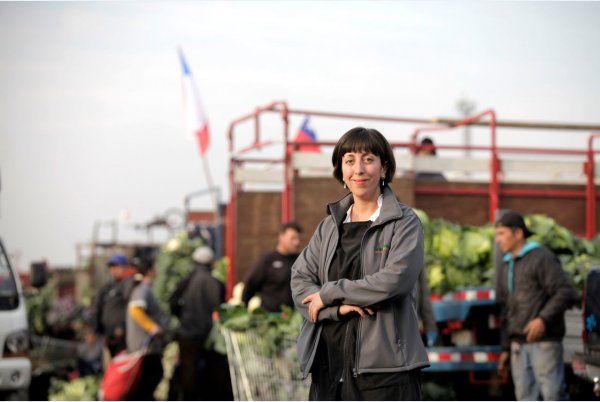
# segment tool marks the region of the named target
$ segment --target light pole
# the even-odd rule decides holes
[[[476,107],[476,104],[465,97],[463,97],[457,101],[456,106],[462,118],[466,118],[470,116],[474,111]],[[470,149],[467,147],[470,147],[472,143],[471,133],[469,125],[465,125],[463,133],[463,142],[465,146],[465,157],[470,157],[471,153]]]

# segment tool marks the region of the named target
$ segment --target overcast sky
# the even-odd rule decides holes
[[[182,45],[201,94],[210,124],[212,142],[208,157],[215,182],[227,193],[227,130],[231,120],[273,100],[286,100],[293,108],[412,117],[458,116],[456,102],[463,96],[475,102],[478,110],[493,107],[501,119],[587,123],[600,123],[600,2],[315,2],[197,2],[149,2],[82,2],[0,3],[0,235],[20,268],[26,270],[32,260],[47,259],[51,265],[70,265],[76,262],[76,243],[90,242],[95,222],[116,220],[127,210],[129,221],[121,223],[120,240],[145,239],[145,234],[130,229],[133,223],[146,222],[172,208],[182,208],[184,195],[207,186],[196,144],[184,134],[181,89],[181,71],[175,47]],[[346,130],[329,130],[326,121],[312,120],[319,137],[334,139]],[[570,146],[584,147],[586,135],[570,133],[561,140]],[[390,139],[407,140],[410,131],[397,130]],[[292,120],[292,131],[300,124],[301,116]],[[211,205],[207,200],[198,200],[199,207]]]

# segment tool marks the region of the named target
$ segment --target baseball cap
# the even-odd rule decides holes
[[[208,246],[204,245],[197,248],[195,250],[192,255],[192,259],[197,263],[206,265],[211,263],[214,257],[214,253],[212,249]]]
[[[122,253],[118,253],[111,256],[108,261],[108,267],[117,266],[124,266],[129,264],[127,257],[123,254]]]
[[[527,228],[522,215],[514,211],[506,211],[498,218],[495,224],[496,227],[501,226],[512,228],[519,228],[523,230],[523,234],[525,238],[535,234]]]

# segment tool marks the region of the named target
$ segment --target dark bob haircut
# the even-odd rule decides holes
[[[395,173],[396,165],[394,155],[391,147],[388,141],[378,130],[361,127],[355,127],[346,132],[338,141],[334,148],[332,156],[333,174],[334,178],[343,184],[342,163],[342,159],[345,154],[351,152],[369,152],[377,156],[381,159],[382,166],[386,167],[385,184],[391,182]]]

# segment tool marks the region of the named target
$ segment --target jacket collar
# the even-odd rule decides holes
[[[397,219],[402,217],[403,213],[398,201],[392,190],[387,185],[383,190],[383,201],[379,217],[373,222],[373,226],[393,219]],[[331,215],[336,223],[338,225],[344,221],[348,209],[354,202],[352,193],[349,193],[341,199],[333,203],[327,204],[327,213]]]
[[[527,241],[526,243],[521,249],[515,259],[515,260],[524,256],[531,251],[541,246],[535,241]],[[512,253],[508,253],[504,255],[503,259],[505,262],[509,262],[513,260],[513,256]]]

